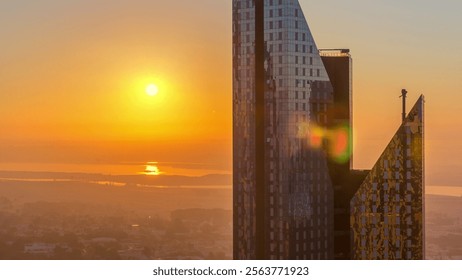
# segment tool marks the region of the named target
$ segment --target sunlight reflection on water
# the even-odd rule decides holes
[[[67,164],[49,163],[14,163],[0,162],[0,171],[15,171],[38,172],[56,172],[79,173],[104,174],[108,175],[153,175],[151,171],[148,174],[147,165],[155,165],[158,169],[161,175],[201,176],[212,174],[231,174],[231,170],[223,168],[215,167],[208,165],[193,163],[157,162],[150,161],[145,162],[131,162],[115,164]]]

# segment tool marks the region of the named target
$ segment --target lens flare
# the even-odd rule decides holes
[[[325,137],[325,132],[323,128],[315,126],[310,131],[309,137],[310,145],[313,148],[318,149],[322,148],[323,140]]]
[[[350,159],[351,153],[351,145],[350,130],[348,126],[341,126],[331,131],[330,144],[330,155],[333,159],[335,161],[339,163],[346,163]]]
[[[329,129],[314,125],[309,130],[308,137],[308,141],[311,148],[318,149],[326,148],[326,151],[331,159],[336,162],[341,164],[347,162],[350,158],[352,149],[351,136],[350,138],[351,132],[349,126],[346,124]]]

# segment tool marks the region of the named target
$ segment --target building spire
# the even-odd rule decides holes
[[[400,96],[402,99],[403,108],[402,111],[402,122],[404,122],[406,118],[406,103],[407,93],[408,93],[406,89],[402,89],[402,95]]]

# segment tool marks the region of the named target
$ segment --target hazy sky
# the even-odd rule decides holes
[[[113,0],[0,0],[0,167],[19,166],[24,163],[106,163],[164,161],[206,164],[215,168],[231,171],[232,102],[231,51],[231,0],[160,1],[152,0],[117,1]],[[454,0],[431,1],[425,0],[349,0],[321,1],[301,0],[302,7],[319,48],[350,48],[354,63],[354,104],[355,168],[371,168],[399,126],[401,116],[400,91],[404,86],[409,92],[409,107],[422,93],[426,95],[426,158],[427,184],[460,184],[462,180],[462,116],[462,52],[462,1]],[[152,82],[161,89],[156,97],[145,95],[145,87]]]

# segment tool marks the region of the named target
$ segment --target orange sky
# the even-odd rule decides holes
[[[157,161],[200,163],[231,173],[232,160],[231,31],[231,3],[227,0],[170,1],[45,0],[41,1],[7,0],[0,2],[0,168],[11,167],[27,169],[27,163],[111,163]],[[462,66],[462,21],[456,11],[461,11],[462,3],[446,0],[444,5],[429,1],[379,1],[300,1],[319,48],[350,48],[354,60],[355,168],[371,168],[400,123],[400,89],[406,87],[409,92],[409,103],[414,103],[421,93],[426,94],[427,156],[427,184],[459,184],[462,179],[459,171],[462,167],[461,116]],[[145,87],[152,82],[161,89],[156,97],[145,95]]]
[[[56,5],[56,0],[44,4],[30,3],[29,8],[10,2],[0,4],[0,9],[6,18],[1,17],[10,27],[1,30],[2,46],[0,77],[0,92],[2,100],[0,114],[0,137],[3,161],[59,161],[89,163],[102,162],[153,161],[169,161],[204,162],[229,170],[231,132],[230,75],[231,62],[228,53],[230,49],[228,22],[219,14],[201,18],[191,15],[191,10],[199,13],[202,9],[186,2],[185,9],[177,10],[175,17],[166,17],[166,11],[173,10],[175,5],[144,1],[111,4],[110,8],[103,5],[103,1],[71,1],[66,5]],[[158,96],[150,97],[145,94],[145,86],[154,82],[160,89]],[[211,6],[223,6],[207,1]],[[216,157],[211,159],[210,152]],[[214,29],[224,30],[218,33]]]

